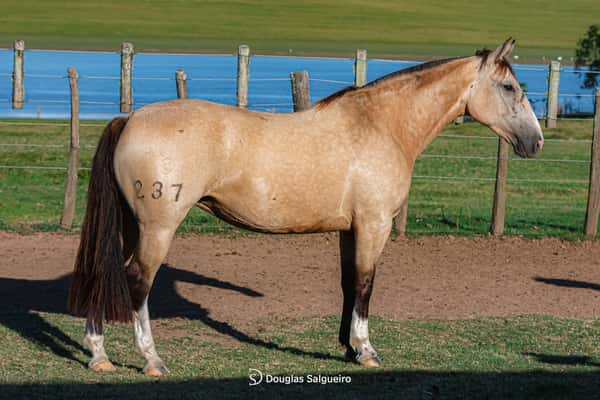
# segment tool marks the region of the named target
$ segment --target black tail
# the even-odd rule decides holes
[[[115,149],[127,121],[127,117],[117,117],[108,124],[101,137],[94,157],[89,181],[87,207],[81,231],[81,239],[68,298],[68,308],[74,314],[99,322],[103,320],[125,322],[132,321],[132,304],[125,269],[121,238],[123,211],[123,207],[128,207],[124,202],[115,177],[113,161]]]

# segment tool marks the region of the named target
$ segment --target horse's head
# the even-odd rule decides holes
[[[515,152],[522,157],[530,157],[534,155],[542,148],[544,140],[540,125],[526,96],[515,76],[512,68],[508,60],[508,56],[512,51],[515,41],[510,38],[494,51],[482,51],[477,53],[481,58],[481,63],[479,69],[479,77],[472,87],[467,102],[466,108],[468,113],[479,122],[489,127],[496,133],[512,144]]]

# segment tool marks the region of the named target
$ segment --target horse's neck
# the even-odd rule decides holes
[[[405,76],[401,74],[396,77],[392,77],[369,88],[364,88],[367,99],[360,99],[360,90],[356,94],[357,103],[368,115],[367,121],[376,121],[377,129],[383,133],[391,133],[409,162],[413,163],[426,146],[452,121],[464,113],[469,90],[477,79],[479,59],[474,57],[455,60],[424,70],[414,72]]]

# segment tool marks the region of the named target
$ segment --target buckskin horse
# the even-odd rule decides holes
[[[544,145],[542,131],[534,113],[507,59],[515,44],[511,38],[494,50],[482,50],[471,56],[434,61],[387,75],[360,88],[350,87],[325,98],[306,111],[286,114],[256,112],[198,100],[175,100],[144,106],[126,117],[115,117],[103,131],[92,165],[87,205],[68,303],[72,313],[87,318],[84,345],[94,354],[88,366],[97,371],[114,370],[103,348],[102,321],[133,321],[136,345],[146,360],[143,372],[157,377],[169,372],[155,349],[149,320],[148,295],[159,266],[167,254],[176,229],[193,206],[197,206],[238,227],[265,233],[301,233],[339,231],[341,258],[343,305],[339,339],[351,360],[368,367],[382,364],[368,338],[368,309],[375,272],[375,266],[391,230],[393,219],[408,195],[415,159],[449,122],[466,113],[512,144],[517,155],[531,157]]]

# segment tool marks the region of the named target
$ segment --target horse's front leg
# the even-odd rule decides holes
[[[357,362],[365,366],[380,366],[381,362],[369,340],[368,323],[368,316],[369,302],[372,290],[375,273],[375,265],[382,251],[391,230],[391,218],[389,223],[379,221],[363,223],[357,222],[353,229],[353,237],[349,237],[350,232],[342,233],[340,237],[340,248],[342,255],[342,285],[344,292],[344,307],[340,332],[340,339],[347,348],[347,355],[351,357]]]
[[[115,369],[114,365],[109,360],[104,348],[104,341],[102,321],[98,322],[88,319],[85,326],[85,336],[83,342],[84,347],[92,353],[92,358],[87,365],[93,370],[99,372],[103,372],[114,371]]]

